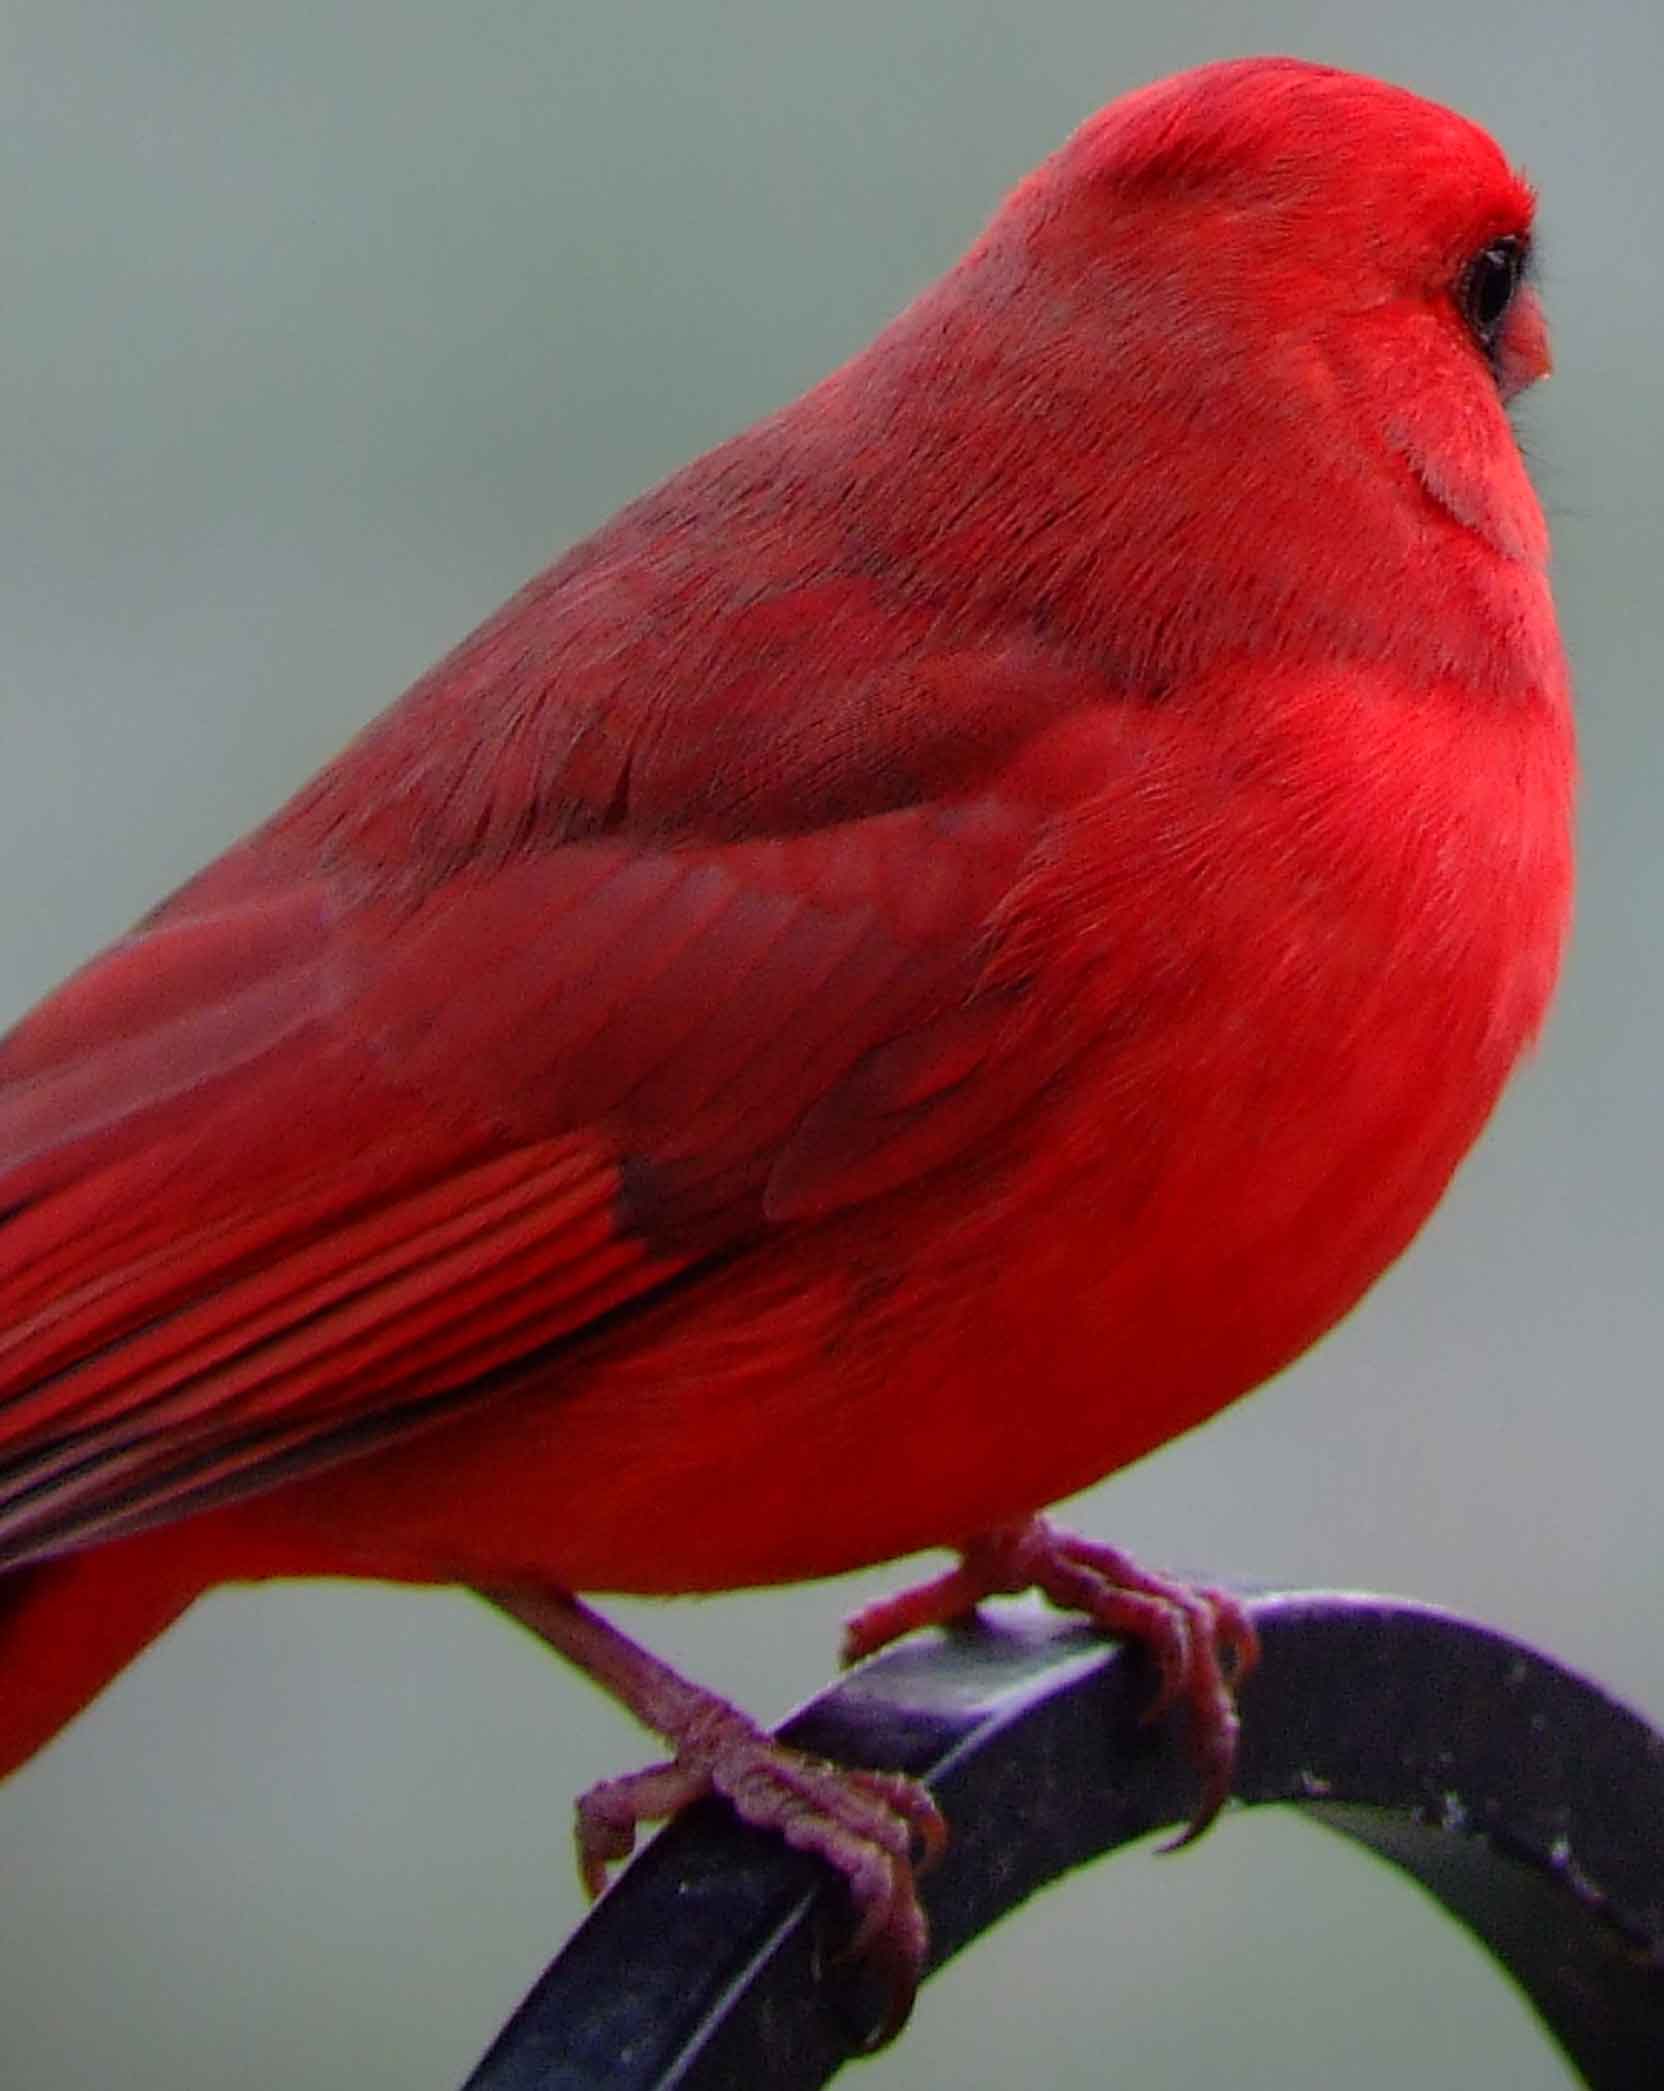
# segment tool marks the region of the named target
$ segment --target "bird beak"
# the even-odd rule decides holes
[[[1552,371],[1553,360],[1546,318],[1537,292],[1528,286],[1517,294],[1504,331],[1498,361],[1499,382],[1505,403]]]

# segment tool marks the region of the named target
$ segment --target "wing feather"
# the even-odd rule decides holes
[[[1046,1079],[1038,1059],[983,1079],[1007,1046],[1009,985],[983,990],[990,927],[1049,815],[1032,797],[984,788],[791,833],[709,839],[600,835],[460,866],[423,887],[361,877],[350,864],[232,855],[0,1042],[0,1564],[26,1560],[165,1518],[385,1441],[537,1364],[558,1394],[560,1348],[711,1259],[949,1164]]]

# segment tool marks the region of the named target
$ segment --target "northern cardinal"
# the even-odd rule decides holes
[[[1506,412],[1549,359],[1530,271],[1532,195],[1481,130],[1394,87],[1283,59],[1187,73],[1113,103],[1017,188],[966,257],[859,355],[799,400],[685,469],[533,580],[286,805],[21,1022],[0,1047],[0,1766],[25,1759],[202,1590],[231,1579],[339,1574],[474,1586],[573,1658],[668,1741],[673,1759],[580,1803],[582,1862],[593,1885],[645,1821],[712,1787],[840,1867],[903,2009],[925,1945],[909,1852],[942,1829],[908,1781],[807,1763],[620,1636],[572,1593],[708,1591],[830,1574],[937,1544],[960,1550],[953,1573],[854,1622],[857,1649],[1026,1583],[1150,1644],[1197,1737],[1204,1824],[1227,1793],[1250,1632],[1237,1610],[1046,1525],[1040,1510],[1201,1421],[1294,1358],[1350,1307],[1424,1222],[1545,1016],[1569,919],[1574,748],[1541,519]]]

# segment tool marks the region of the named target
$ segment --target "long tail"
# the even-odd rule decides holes
[[[186,1609],[207,1584],[200,1565],[174,1543],[175,1533],[166,1530],[33,1564],[0,1576],[0,1778],[6,1777],[34,1755]]]

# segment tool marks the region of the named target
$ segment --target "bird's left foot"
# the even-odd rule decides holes
[[[906,2021],[926,1961],[928,1932],[915,1875],[939,1858],[948,1838],[944,1821],[924,1786],[902,1773],[837,1765],[805,1753],[767,1734],[729,1702],[689,1681],[558,1586],[520,1586],[485,1589],[479,1593],[575,1664],[673,1748],[674,1758],[592,1787],[577,1803],[576,1832],[580,1874],[591,1897],[602,1892],[612,1866],[631,1856],[640,1826],[666,1819],[694,1800],[712,1794],[727,1800],[741,1819],[824,1861],[845,1881],[857,1920],[853,1937],[836,1958],[861,1960],[876,1976],[885,1994],[884,2015],[865,2045],[872,2049],[894,2038]]]
[[[887,1997],[884,2017],[868,2044],[882,2046],[898,2034],[910,2011],[924,1965],[929,1936],[915,1887],[915,1871],[933,1864],[946,1846],[947,1828],[924,1786],[903,1774],[846,1767],[807,1755],[762,1732],[736,1709],[711,1696],[680,1729],[676,1759],[593,1786],[576,1804],[579,1869],[592,1897],[605,1886],[610,1868],[632,1852],[639,1824],[667,1819],[693,1800],[712,1793],[727,1800],[741,1819],[824,1861],[844,1878],[856,1915],[855,1933],[835,1957],[865,1962]]]
[[[1189,1715],[1190,1745],[1203,1782],[1199,1802],[1186,1828],[1165,1849],[1176,1849],[1195,1841],[1216,1819],[1232,1788],[1239,1737],[1238,1691],[1259,1660],[1258,1636],[1242,1603],[1227,1591],[1190,1585],[1144,1569],[1119,1550],[1057,1529],[1039,1517],[979,1537],[962,1548],[960,1566],[941,1578],[870,1606],[847,1623],[843,1652],[846,1662],[861,1659],[911,1631],[960,1619],[985,1598],[1036,1589],[1060,1609],[1080,1612],[1103,1630],[1139,1641],[1157,1663],[1161,1682],[1148,1718],[1181,1703]]]

